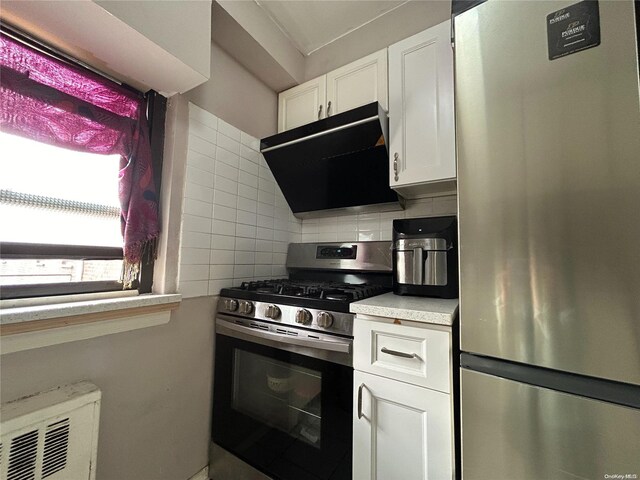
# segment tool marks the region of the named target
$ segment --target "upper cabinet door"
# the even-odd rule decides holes
[[[326,99],[326,76],[321,76],[280,93],[278,99],[278,133],[287,130],[318,120],[325,117]]]
[[[450,40],[450,20],[440,24],[395,44],[389,47],[389,78],[390,182],[391,188],[456,179],[453,73],[453,53]]]
[[[377,101],[381,104],[384,109],[388,111],[387,68],[387,50],[383,49],[331,72],[326,75],[327,81],[327,107],[328,115],[336,114]]]

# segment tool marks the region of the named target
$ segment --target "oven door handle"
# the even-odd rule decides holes
[[[258,338],[270,340],[285,344],[300,346],[342,353],[350,353],[351,349],[351,343],[347,342],[328,340],[319,340],[301,337],[291,336],[265,331],[255,328],[248,327],[229,322],[221,319],[216,319],[217,332],[225,335],[225,329],[228,333],[237,332]]]

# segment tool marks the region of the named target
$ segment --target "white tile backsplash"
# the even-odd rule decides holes
[[[271,173],[259,152],[259,140],[239,130],[235,127],[194,105],[189,106],[189,142],[183,210],[179,283],[179,291],[186,297],[218,294],[221,288],[237,285],[243,281],[286,276],[285,262],[288,244],[293,241],[301,241],[303,223],[293,216]]]
[[[213,212],[213,204],[189,198],[184,198],[184,213],[204,217],[211,217]]]
[[[240,197],[247,198],[253,200],[257,200],[258,198],[258,190],[257,188],[242,184],[238,184],[238,194]]]
[[[259,141],[258,139],[250,135],[243,132],[241,132],[241,143],[254,151],[259,152],[260,148]]]
[[[256,213],[249,212],[240,210],[237,210],[236,222],[239,224],[243,224],[247,225],[256,226],[257,222],[257,217]]]
[[[242,279],[251,278],[254,276],[255,264],[245,265],[241,265],[235,264],[233,271],[233,279]]]
[[[212,228],[211,233],[217,235],[236,236],[236,226],[235,222],[231,221],[227,221],[217,220],[214,219],[212,223]]]
[[[194,199],[209,203],[212,203],[214,191],[213,188],[210,188],[195,184],[187,181],[185,185],[184,194],[185,197]]]
[[[201,217],[187,214],[184,214],[182,218],[183,231],[188,232],[211,233],[212,218]]]
[[[236,223],[236,227],[235,234],[236,237],[248,238],[252,239],[261,238],[256,236],[256,227],[251,225],[247,225]]]
[[[259,165],[259,160],[260,154],[258,151],[254,150],[250,147],[242,144],[240,146],[240,156],[245,159],[249,160],[257,166]]]
[[[209,279],[213,280],[226,279],[233,278],[234,265],[230,264],[226,265],[222,265],[218,264],[219,265],[210,265],[208,269],[209,269]]]
[[[259,175],[259,164],[251,159],[246,158],[246,156],[241,155],[239,163],[240,168],[245,171],[257,176]],[[243,146],[244,149],[248,148]]]
[[[202,281],[186,281],[182,280],[180,283],[180,293],[182,293],[183,297],[192,297],[203,296],[208,294],[208,289],[209,281],[206,280]]]
[[[204,139],[215,138],[216,134],[216,128],[212,128],[211,126],[204,124],[194,120],[194,121],[190,122],[190,128],[189,133]]]
[[[205,248],[192,248],[186,247],[182,249],[181,256],[181,261],[182,265],[206,265],[209,260],[210,250]]]
[[[233,265],[235,261],[235,254],[234,250],[210,250],[210,254],[209,265]]]
[[[246,238],[236,237],[235,242],[235,251],[256,251],[256,240],[252,238]]]
[[[219,146],[215,149],[216,155],[216,160],[220,161],[233,167],[238,168],[239,166],[239,157],[237,152],[223,148]],[[233,148],[233,144],[238,145],[236,142],[223,135],[218,134],[218,138],[224,138],[226,143],[228,147]],[[236,150],[239,150],[239,146],[238,146]]]
[[[236,240],[235,236],[229,236],[216,234],[212,234],[211,237],[210,247],[212,250],[215,249],[231,250],[231,251],[235,250],[235,246]]]
[[[194,152],[199,153],[208,157],[216,159],[216,144],[194,135],[189,135],[189,149]]]
[[[195,105],[189,104],[189,145],[183,207],[179,284],[179,291],[186,297],[218,294],[221,288],[237,285],[242,281],[287,276],[285,265],[289,242],[391,240],[391,226],[393,219],[456,214],[456,195],[408,201],[404,211],[370,213],[357,215],[329,216],[301,221],[293,216],[263,157],[259,152],[259,140],[245,133]]]
[[[234,208],[221,205],[213,205],[213,218],[217,220],[221,220],[231,222],[235,222],[236,220],[237,210]]]
[[[215,153],[221,152],[219,153],[223,154],[225,153],[220,151],[222,150],[230,152],[238,159],[240,152],[240,142],[220,132],[218,132],[217,137],[217,144],[218,148]],[[236,161],[236,167],[237,165],[237,159]]]
[[[256,251],[259,252],[272,252],[273,250],[273,242],[270,240],[265,240],[257,239],[256,242]]]
[[[210,248],[211,239],[211,235],[209,234],[186,231],[183,229],[181,239],[181,248]]]
[[[258,187],[259,180],[257,176],[246,171],[240,169],[238,177],[238,182],[241,184],[256,188]]]
[[[180,267],[180,279],[185,281],[208,280],[209,274],[209,269],[206,264],[202,265],[184,265],[183,263]]]
[[[188,154],[187,160],[187,164],[195,168],[206,171],[210,172],[214,172],[215,168],[215,160],[212,158],[194,151],[190,150]]]
[[[457,199],[455,195],[406,201],[406,209],[397,211],[337,216],[329,216],[303,220],[301,227],[301,242],[329,241],[370,241],[383,240],[388,241],[392,239],[392,219],[425,217],[443,215],[455,215],[457,211]]]
[[[257,200],[253,200],[239,195],[237,201],[237,209],[253,213],[257,213]]]
[[[217,130],[218,126],[218,118],[207,111],[195,105],[191,104],[189,108],[189,119],[200,123],[206,125],[212,129]]]
[[[215,167],[215,171],[216,175],[222,177],[227,178],[233,181],[237,181],[239,177],[239,172],[238,168],[228,164],[221,161],[216,161]]]
[[[230,138],[239,142],[241,139],[241,131],[235,127],[229,124],[221,119],[218,119],[218,132],[225,135]],[[191,126],[190,129],[191,131]]]
[[[232,208],[235,208],[237,204],[237,195],[235,194],[220,190],[215,189],[214,193],[213,200],[214,205],[220,205]]]

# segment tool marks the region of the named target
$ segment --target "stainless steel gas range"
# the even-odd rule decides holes
[[[342,480],[351,478],[351,459],[353,390],[352,348],[353,314],[349,313],[349,303],[390,291],[392,282],[391,242],[354,242],[350,243],[290,244],[287,262],[289,278],[245,283],[240,286],[221,290],[216,317],[216,345],[212,437],[214,444],[210,469],[213,475],[244,467],[228,464],[242,460],[264,474],[265,478],[305,480]]]

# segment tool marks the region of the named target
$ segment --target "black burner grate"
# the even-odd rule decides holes
[[[275,279],[271,280],[244,282],[238,287],[223,289],[222,295],[253,300],[312,307],[315,305],[319,308],[332,308],[338,311],[348,311],[349,303],[385,293],[388,289],[380,285],[364,283],[346,283],[332,282],[300,281],[285,279]]]

